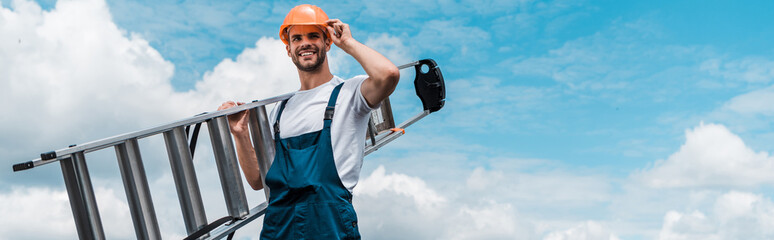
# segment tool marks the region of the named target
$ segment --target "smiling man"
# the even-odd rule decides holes
[[[261,239],[360,239],[356,215],[352,206],[352,191],[358,182],[364,153],[364,139],[370,112],[394,91],[399,79],[399,71],[396,66],[382,55],[354,39],[348,25],[337,19],[330,19],[319,7],[305,4],[294,7],[286,17],[279,33],[281,39],[286,45],[287,54],[296,65],[301,87],[291,98],[277,105],[271,115],[276,154],[265,179],[270,192],[269,202],[261,235]],[[235,140],[240,165],[250,185],[257,190],[263,187],[254,150],[250,141],[246,111],[228,117]],[[333,43],[359,62],[367,74],[345,80],[330,73],[327,56]],[[243,104],[228,101],[220,106],[219,110]]]

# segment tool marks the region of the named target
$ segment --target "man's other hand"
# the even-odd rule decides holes
[[[228,116],[228,120],[230,127],[231,132],[236,135],[241,134],[247,133],[248,129],[248,124],[249,116],[246,110]],[[245,104],[242,102],[238,102],[228,101],[223,103],[218,107],[217,111],[223,110]]]

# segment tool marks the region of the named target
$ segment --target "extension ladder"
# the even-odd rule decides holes
[[[232,141],[227,116],[248,109],[250,116],[249,127],[262,179],[267,174],[270,160],[274,158],[274,144],[265,105],[291,98],[293,92],[219,111],[206,113],[144,130],[119,135],[44,153],[34,160],[13,165],[14,172],[26,170],[59,161],[79,239],[106,239],[100,217],[84,154],[110,147],[114,147],[137,239],[161,239],[160,232],[138,144],[139,139],[159,134],[163,135],[187,234],[191,235],[203,228],[209,227],[192,159],[192,153],[195,147],[195,137],[188,143],[188,127],[196,124],[195,136],[201,123],[206,121],[228,214],[229,224],[215,226],[199,239],[219,239],[225,237],[264,214],[268,205],[265,201],[249,209],[242,182],[234,145]],[[368,128],[368,135],[364,136],[365,156],[371,153],[406,133],[388,130],[406,128],[429,114],[442,108],[445,101],[445,85],[440,69],[431,58],[398,66],[399,70],[414,66],[416,73],[414,82],[416,93],[422,102],[424,111],[396,126],[393,119],[389,99],[385,100],[380,108],[373,111]],[[267,200],[269,192],[263,180]]]

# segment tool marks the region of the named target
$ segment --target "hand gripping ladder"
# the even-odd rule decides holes
[[[161,239],[160,232],[137,140],[158,134],[163,134],[185,226],[190,239],[219,239],[225,237],[265,213],[267,205],[266,201],[249,209],[227,120],[228,115],[249,109],[250,119],[249,126],[262,178],[266,175],[270,161],[274,156],[274,146],[265,105],[288,99],[294,94],[290,93],[219,111],[203,114],[147,129],[123,134],[44,153],[38,159],[13,165],[13,171],[21,171],[59,161],[78,234],[81,239],[105,239],[97,205],[84,154],[114,146],[137,239]],[[365,142],[365,155],[369,154],[404,134],[402,130],[431,113],[439,110],[444,106],[445,88],[441,70],[431,58],[398,66],[399,70],[414,66],[416,73],[414,82],[416,93],[422,102],[424,111],[395,127],[389,100],[385,100],[380,108],[373,111]],[[203,123],[207,123],[214,155],[227,209],[229,215],[208,225],[192,159],[192,151],[195,146],[195,138],[188,145],[187,127]],[[230,224],[222,225],[224,220],[230,220]],[[264,187],[267,198],[269,192]],[[194,132],[198,132],[198,125]]]

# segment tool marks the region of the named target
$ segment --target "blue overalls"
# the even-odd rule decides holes
[[[270,190],[269,205],[265,214],[263,229],[260,234],[261,239],[360,239],[357,223],[357,218],[351,202],[353,196],[343,185],[338,175],[334,160],[331,139],[331,132],[330,128],[338,94],[343,83],[335,87],[331,95],[326,108],[322,130],[284,139],[280,138],[279,128],[280,118],[287,100],[281,103],[274,126],[274,134],[276,155],[265,179],[266,183]]]

